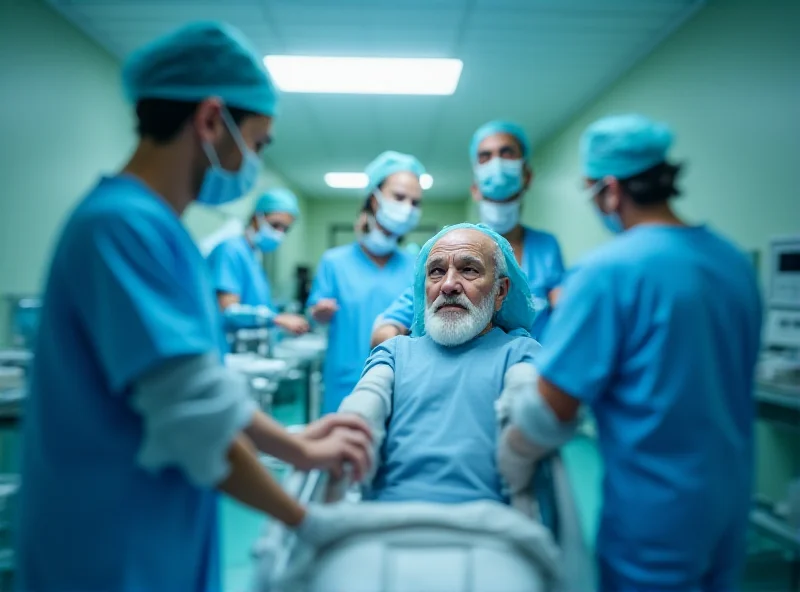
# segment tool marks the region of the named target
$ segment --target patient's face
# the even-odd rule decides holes
[[[492,239],[480,231],[468,229],[457,229],[443,236],[431,249],[426,264],[426,305],[425,318],[426,330],[434,341],[447,346],[460,345],[489,329],[494,312],[498,309],[504,296],[503,286],[496,281],[494,255],[496,247]]]

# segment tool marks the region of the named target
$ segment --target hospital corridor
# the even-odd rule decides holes
[[[790,0],[0,0],[0,423],[0,592],[800,592],[800,181],[800,1]]]

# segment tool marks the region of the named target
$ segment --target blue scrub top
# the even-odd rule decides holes
[[[129,401],[132,384],[149,370],[174,357],[220,351],[224,344],[219,315],[205,261],[173,210],[133,176],[104,178],[71,215],[57,244],[48,275],[28,397],[24,411],[19,528],[16,535],[18,590],[65,591],[219,590],[221,586],[218,561],[217,492],[195,487],[175,468],[152,474],[138,467],[136,459],[142,438],[143,423]]]
[[[352,391],[358,381],[370,351],[371,332],[376,318],[413,281],[415,256],[400,250],[392,255],[384,267],[379,267],[365,254],[358,242],[328,250],[320,261],[307,304],[312,306],[322,299],[331,298],[336,300],[339,307],[330,324],[328,343],[323,372],[324,388],[323,413],[335,412],[344,398]]]
[[[229,239],[216,246],[207,259],[211,272],[214,289],[218,292],[222,292],[238,295],[241,305],[256,306],[265,306],[273,310],[271,291],[268,279],[254,249],[243,235]]]
[[[560,247],[555,237],[551,234],[525,227],[523,237],[523,246],[521,266],[528,279],[532,296],[538,299],[541,305],[546,307],[537,316],[529,332],[535,338],[539,337],[549,318],[551,310],[548,303],[548,293],[560,284],[564,273],[564,267]],[[413,321],[413,285],[381,313],[384,320],[393,322],[409,329]]]
[[[542,355],[536,359],[541,375],[565,392],[591,406],[597,420],[600,450],[606,469],[603,486],[603,505],[597,544],[603,590],[696,590],[700,579],[719,584],[707,589],[733,590],[742,564],[753,469],[753,383],[761,330],[761,303],[752,266],[735,247],[704,227],[645,225],[633,228],[590,255],[570,273],[564,284],[563,295],[544,334]]]
[[[393,407],[382,454],[382,462],[370,496],[379,501],[425,501],[439,503],[459,503],[481,500],[504,501],[496,459],[498,425],[494,406],[503,389],[506,370],[518,363],[532,364],[541,347],[533,338],[509,336],[501,329],[495,328],[483,335],[457,347],[445,347],[437,344],[427,335],[417,338],[402,336],[391,339],[375,348],[367,361],[364,372],[378,365],[387,365],[394,370]]]

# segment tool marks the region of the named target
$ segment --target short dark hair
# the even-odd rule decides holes
[[[619,180],[621,188],[639,206],[649,206],[663,203],[674,197],[682,195],[676,186],[676,180],[682,169],[682,164],[673,164],[665,161],[629,178]]]
[[[200,102],[194,102],[160,99],[142,99],[136,103],[137,132],[141,138],[151,139],[158,143],[167,143],[174,139],[188,120],[192,117]],[[231,107],[226,107],[237,126],[243,119],[257,114],[252,112]]]

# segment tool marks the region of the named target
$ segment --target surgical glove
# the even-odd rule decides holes
[[[337,511],[340,504],[330,504],[326,505],[310,504],[306,509],[306,515],[302,522],[295,530],[295,534],[304,542],[316,548],[323,547],[337,540],[341,539],[348,530],[348,525],[342,519],[341,514]]]
[[[530,517],[534,516],[535,504],[532,493],[532,481],[538,456],[538,451],[527,445],[519,432],[509,426],[504,429],[501,435],[497,456],[497,463],[500,475],[509,489],[512,507]]]

